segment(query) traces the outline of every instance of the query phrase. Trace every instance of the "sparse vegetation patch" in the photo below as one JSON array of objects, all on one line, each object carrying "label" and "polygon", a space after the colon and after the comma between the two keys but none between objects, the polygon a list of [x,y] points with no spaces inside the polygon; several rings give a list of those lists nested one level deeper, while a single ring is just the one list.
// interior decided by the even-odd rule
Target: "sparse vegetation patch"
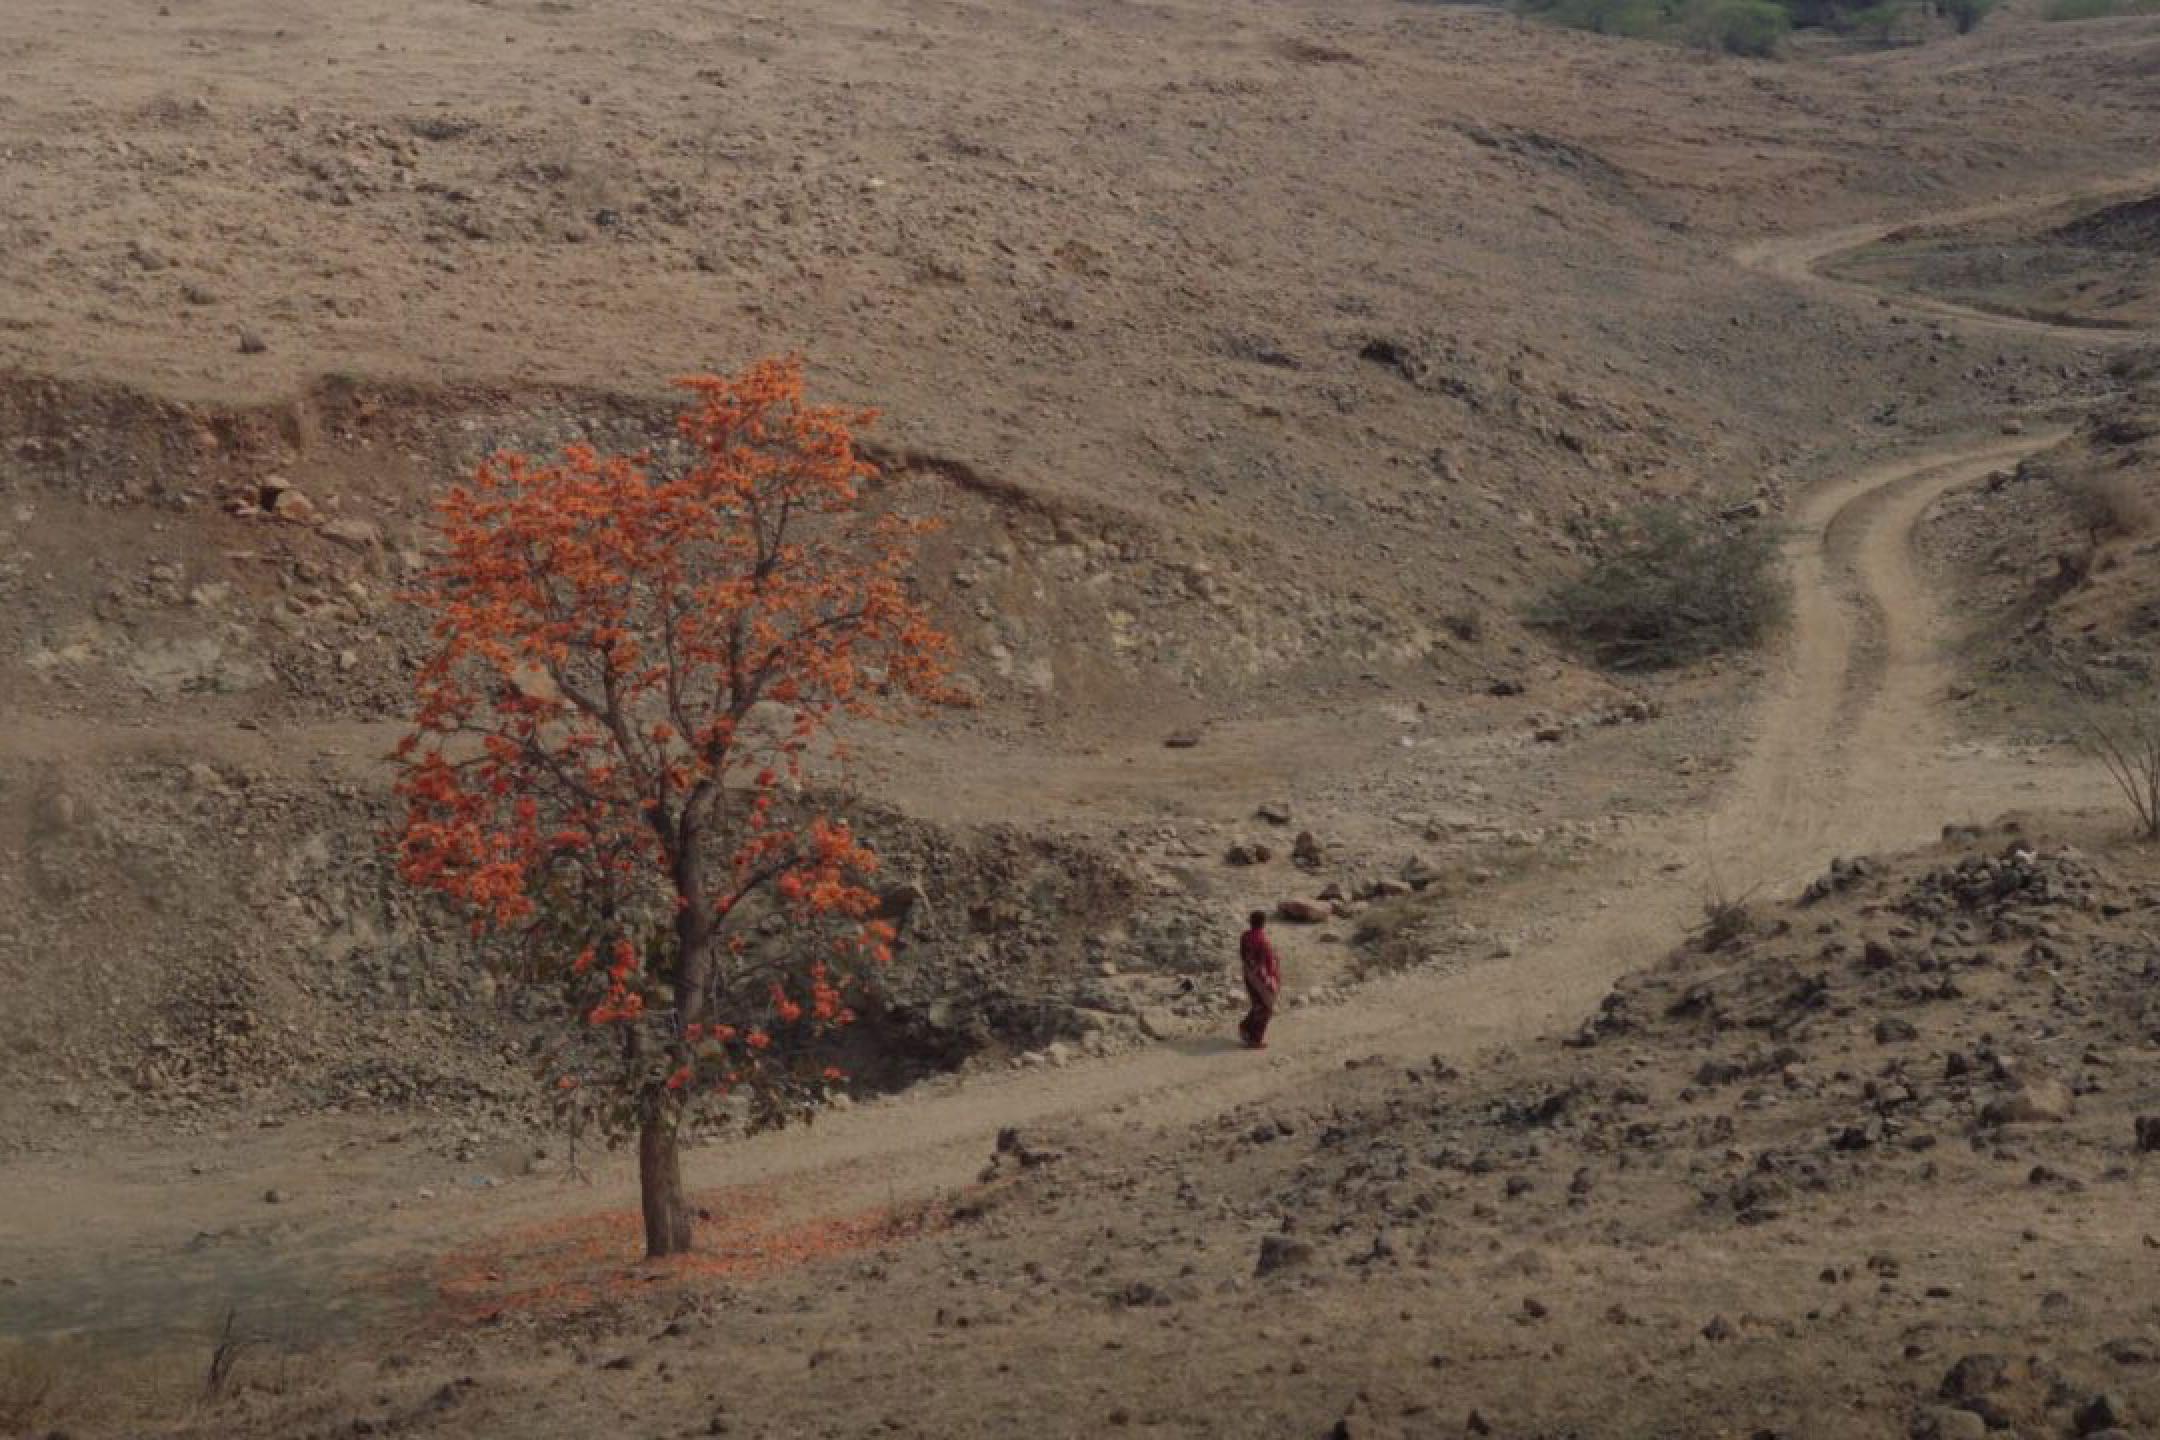
[{"label": "sparse vegetation patch", "polygon": [[[1959,35],[1973,31],[1992,8],[1996,0],[1882,0],[1864,5],[1827,0],[1519,0],[1521,11],[1559,24],[1604,34],[1671,41],[1740,56],[1769,57],[1778,53],[1786,37],[1794,30],[1819,29],[1880,44],[1920,41],[1932,31],[1954,29]],[[2058,4],[2151,4],[2156,0],[2058,0]]]},{"label": "sparse vegetation patch", "polygon": [[2160,0],[2054,0],[2041,12],[2047,21],[2068,22],[2118,16],[2160,13]]},{"label": "sparse vegetation patch", "polygon": [[1787,591],[1777,564],[1776,531],[1760,522],[1724,520],[1665,503],[1608,523],[1599,536],[1598,555],[1585,572],[1560,584],[1532,609],[1531,621],[1607,669],[1645,671],[1671,667],[1757,645],[1784,619]]}]

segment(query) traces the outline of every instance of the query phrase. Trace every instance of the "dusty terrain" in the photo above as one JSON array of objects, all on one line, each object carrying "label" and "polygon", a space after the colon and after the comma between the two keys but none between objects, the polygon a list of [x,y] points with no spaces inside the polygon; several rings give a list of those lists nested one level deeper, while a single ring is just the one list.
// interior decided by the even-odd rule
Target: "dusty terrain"
[{"label": "dusty terrain", "polygon": [[[2119,843],[2103,776],[2001,694],[2006,613],[2137,656],[2152,567],[2136,522],[2088,540],[2080,586],[2033,600],[2034,573],[2075,548],[2078,473],[2151,487],[2143,300],[2072,316],[2038,270],[1971,285],[1864,260],[1898,228],[2056,235],[2151,189],[2160,24],[1999,25],[1924,49],[1752,65],[1529,27],[1492,10],[1382,4],[720,7],[402,2],[378,14],[234,0],[111,8],[68,0],[0,23],[0,981],[0,1423],[80,1434],[1097,1433],[1863,1434],[2092,1431],[2160,1422],[2160,1319],[2134,1283],[2153,1264],[2135,1117],[2155,1111],[2150,855]],[[622,1167],[545,1129],[518,1048],[534,1016],[393,884],[379,853],[385,774],[418,632],[393,597],[424,548],[428,497],[487,448],[649,440],[671,373],[800,347],[826,395],[880,405],[879,455],[948,526],[925,559],[924,586],[962,642],[979,710],[864,743],[845,798],[926,904],[860,1039],[858,1102],[807,1132],[716,1142],[696,1162],[714,1216],[706,1254],[670,1273],[630,1267]],[[1599,517],[1672,492],[1760,508],[1789,524],[1794,624],[1763,658],[1625,685],[1576,666],[1520,623],[1525,600],[1580,561]],[[1341,914],[1285,936],[1296,1003],[1266,1058],[1231,1051],[1226,950],[1243,909],[1334,888]],[[1713,901],[1740,898],[1746,922],[1661,964]],[[2079,1093],[2062,1119],[1994,1107],[2056,1082]],[[203,1376],[229,1315],[238,1358],[214,1396]]]}]

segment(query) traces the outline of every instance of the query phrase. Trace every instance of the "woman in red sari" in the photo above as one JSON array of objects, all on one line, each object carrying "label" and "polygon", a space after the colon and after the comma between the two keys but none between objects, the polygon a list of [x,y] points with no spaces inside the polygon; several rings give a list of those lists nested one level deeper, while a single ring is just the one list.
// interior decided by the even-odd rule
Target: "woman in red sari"
[{"label": "woman in red sari", "polygon": [[1264,1050],[1266,1031],[1274,1013],[1280,990],[1281,978],[1279,961],[1265,932],[1266,913],[1257,909],[1249,915],[1249,927],[1240,940],[1240,956],[1243,978],[1251,1004],[1238,1029],[1246,1048]]}]

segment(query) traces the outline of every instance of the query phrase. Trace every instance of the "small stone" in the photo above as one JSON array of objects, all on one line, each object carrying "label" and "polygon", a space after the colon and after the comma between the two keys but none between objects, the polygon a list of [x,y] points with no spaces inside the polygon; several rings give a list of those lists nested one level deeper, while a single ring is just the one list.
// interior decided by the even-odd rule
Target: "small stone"
[{"label": "small stone", "polygon": [[2160,1115],[2138,1116],[2135,1121],[2135,1133],[2137,1149],[2142,1152],[2160,1152]]},{"label": "small stone", "polygon": [[1136,1018],[1140,1031],[1151,1040],[1165,1040],[1176,1034],[1179,1028],[1174,1013],[1165,1007],[1156,1006],[1143,1008],[1137,1012]]},{"label": "small stone", "polygon": [[1189,730],[1181,730],[1172,733],[1163,742],[1166,748],[1177,749],[1196,748],[1201,742],[1201,737],[1197,731]]},{"label": "small stone", "polygon": [[300,525],[315,525],[320,519],[320,510],[305,493],[290,487],[275,492],[274,504],[269,509],[276,518]]},{"label": "small stone", "polygon": [[1276,908],[1277,917],[1296,923],[1305,924],[1320,923],[1333,917],[1331,907],[1313,901],[1291,898],[1279,902]]},{"label": "small stone", "polygon": [[1288,825],[1292,817],[1291,809],[1285,801],[1269,801],[1261,804],[1256,811],[1257,818],[1271,824],[1280,825]]},{"label": "small stone", "polygon": [[1918,1038],[1918,1031],[1912,1023],[1900,1017],[1888,1016],[1879,1019],[1874,1029],[1874,1037],[1878,1043],[1886,1044],[1912,1041]]},{"label": "small stone", "polygon": [[263,1195],[264,1202],[272,1205],[283,1204],[288,1198],[287,1193],[278,1188],[269,1188]]},{"label": "small stone", "polygon": [[1985,1440],[1989,1433],[1986,1423],[1978,1414],[1968,1410],[1944,1407],[1925,1410],[1912,1427],[1913,1440]]},{"label": "small stone", "polygon": [[1961,1357],[1945,1374],[1937,1390],[1942,1399],[1961,1400],[1977,1398],[2000,1386],[2006,1377],[2008,1363],[2003,1356],[1990,1353],[1972,1353]]},{"label": "small stone", "polygon": [[2126,1406],[2119,1396],[2104,1392],[2092,1396],[2075,1411],[2073,1422],[2079,1436],[2089,1436],[2105,1431],[2122,1427],[2127,1421]]},{"label": "small stone", "polygon": [[242,330],[239,335],[237,344],[238,352],[244,355],[258,355],[266,352],[269,348],[267,343],[260,334],[251,330]]},{"label": "small stone", "polygon": [[352,549],[366,551],[379,547],[382,542],[381,531],[372,523],[358,518],[337,518],[322,525],[322,533],[326,538]]},{"label": "small stone", "polygon": [[1255,1270],[1256,1278],[1310,1263],[1314,1253],[1311,1244],[1280,1234],[1270,1234],[1262,1238]]},{"label": "small stone", "polygon": [[2047,1077],[2035,1077],[2023,1081],[2011,1095],[1989,1103],[1982,1111],[1983,1122],[1996,1125],[2019,1123],[2060,1123],[2068,1118],[2074,1107],[2074,1100],[2067,1086],[2060,1081]]},{"label": "small stone", "polygon": [[1723,1314],[1715,1315],[1702,1328],[1701,1333],[1704,1338],[1714,1343],[1723,1342],[1731,1339],[1739,1332]]}]

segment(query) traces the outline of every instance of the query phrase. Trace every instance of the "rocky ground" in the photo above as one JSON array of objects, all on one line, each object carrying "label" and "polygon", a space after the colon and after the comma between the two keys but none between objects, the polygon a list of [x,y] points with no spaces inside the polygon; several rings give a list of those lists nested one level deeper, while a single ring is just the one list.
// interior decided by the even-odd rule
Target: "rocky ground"
[{"label": "rocky ground", "polygon": [[1625,980],[1578,1031],[1499,1053],[1440,1055],[1409,1065],[1349,1056],[1335,1075],[1192,1129],[1121,1128],[1114,1118],[986,1142],[979,1182],[934,1211],[818,1238],[810,1264],[775,1274],[633,1283],[592,1267],[599,1294],[561,1307],[501,1276],[472,1292],[488,1325],[423,1327],[321,1385],[266,1376],[180,1433],[327,1437],[364,1433],[553,1436],[617,1426],[652,1435],[1092,1434],[1964,1436],[2138,1434],[2160,1417],[2160,1316],[2147,1285],[2160,1114],[2153,988],[2160,868],[2098,827],[2010,824],[1957,831],[1915,856],[1841,860],[1797,898],[1720,913],[1662,964]]}]

